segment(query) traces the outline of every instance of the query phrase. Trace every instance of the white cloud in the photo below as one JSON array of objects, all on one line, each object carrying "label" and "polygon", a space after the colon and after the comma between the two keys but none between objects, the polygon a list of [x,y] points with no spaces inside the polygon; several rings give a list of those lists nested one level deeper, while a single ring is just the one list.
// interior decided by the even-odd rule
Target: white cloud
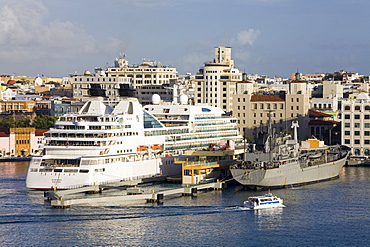
[{"label": "white cloud", "polygon": [[14,55],[20,59],[19,55],[22,54],[22,59],[30,57],[37,58],[42,58],[43,55],[55,58],[66,57],[70,56],[74,57],[82,53],[94,53],[96,49],[95,39],[82,28],[73,23],[66,21],[61,21],[57,19],[46,21],[49,16],[49,11],[40,0],[29,0],[15,1],[5,0],[0,6],[0,45],[6,49],[0,50],[0,55],[4,59],[14,59]]},{"label": "white cloud", "polygon": [[248,51],[244,50],[240,50],[234,55],[235,57],[235,58],[241,61],[248,61],[250,57],[250,55]]},{"label": "white cloud", "polygon": [[244,45],[248,44],[252,46],[257,38],[260,34],[260,32],[261,31],[250,28],[251,29],[240,31],[237,36],[237,40],[239,44]]}]

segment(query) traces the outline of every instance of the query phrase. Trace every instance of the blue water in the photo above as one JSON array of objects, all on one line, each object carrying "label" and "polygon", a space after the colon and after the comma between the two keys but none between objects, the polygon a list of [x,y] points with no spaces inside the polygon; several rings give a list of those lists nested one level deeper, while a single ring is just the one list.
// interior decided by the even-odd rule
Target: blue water
[{"label": "blue water", "polygon": [[0,246],[370,246],[370,167],[344,167],[339,179],[300,187],[271,191],[276,195],[284,199],[285,208],[268,209],[255,211],[244,210],[241,206],[248,196],[264,194],[264,192],[247,191],[238,186],[231,187],[222,191],[209,191],[199,193],[197,197],[181,197],[165,200],[162,205],[148,204],[127,206],[72,207],[68,209],[54,209],[44,202],[43,192],[31,191],[25,188],[25,179],[27,163],[0,163]]}]

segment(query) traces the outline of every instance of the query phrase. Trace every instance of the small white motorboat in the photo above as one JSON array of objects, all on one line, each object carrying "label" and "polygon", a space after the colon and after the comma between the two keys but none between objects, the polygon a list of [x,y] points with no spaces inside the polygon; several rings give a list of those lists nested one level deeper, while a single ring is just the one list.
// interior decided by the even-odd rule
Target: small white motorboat
[{"label": "small white motorboat", "polygon": [[244,202],[244,206],[251,209],[262,209],[267,208],[284,207],[283,203],[283,199],[279,198],[275,196],[270,193],[269,193],[262,196],[256,196],[250,197],[247,199],[249,200]]}]

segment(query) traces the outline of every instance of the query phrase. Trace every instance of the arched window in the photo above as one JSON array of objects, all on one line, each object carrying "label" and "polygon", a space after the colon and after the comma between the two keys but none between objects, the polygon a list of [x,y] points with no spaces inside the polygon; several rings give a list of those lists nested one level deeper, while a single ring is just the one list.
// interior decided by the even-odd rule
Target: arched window
[{"label": "arched window", "polygon": [[360,106],[355,106],[355,110],[360,110]]},{"label": "arched window", "polygon": [[365,110],[370,110],[370,106],[365,106]]},{"label": "arched window", "polygon": [[350,110],[350,106],[345,106],[345,110]]},{"label": "arched window", "polygon": [[365,155],[369,155],[370,151],[369,149],[365,149],[364,152]]},{"label": "arched window", "polygon": [[360,155],[360,149],[355,149],[354,151],[355,155]]}]

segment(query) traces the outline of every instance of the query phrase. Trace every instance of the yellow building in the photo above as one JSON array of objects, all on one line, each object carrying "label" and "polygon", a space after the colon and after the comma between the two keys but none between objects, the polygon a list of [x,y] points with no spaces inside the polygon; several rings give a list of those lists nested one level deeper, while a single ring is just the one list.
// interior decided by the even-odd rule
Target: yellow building
[{"label": "yellow building", "polygon": [[14,154],[17,155],[26,155],[30,154],[31,146],[31,142],[32,142],[31,138],[35,136],[35,128],[10,128],[10,135],[14,134]]},{"label": "yellow building", "polygon": [[34,112],[35,106],[36,106],[36,102],[34,101],[16,100],[12,100],[6,101],[1,100],[0,103],[0,113],[6,113],[21,112],[30,113]]}]

